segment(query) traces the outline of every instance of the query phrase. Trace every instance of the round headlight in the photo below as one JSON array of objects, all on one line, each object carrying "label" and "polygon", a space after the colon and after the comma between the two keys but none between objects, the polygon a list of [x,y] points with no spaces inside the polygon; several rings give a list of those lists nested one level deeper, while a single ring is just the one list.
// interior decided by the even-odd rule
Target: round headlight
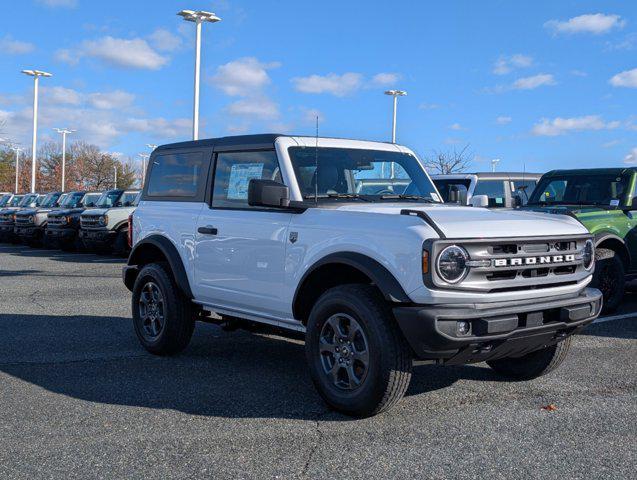
[{"label": "round headlight", "polygon": [[103,226],[107,225],[108,223],[108,216],[106,215],[104,215],[99,217],[99,224]]},{"label": "round headlight", "polygon": [[32,215],[30,218],[30,223],[36,223],[36,219],[37,219],[36,215]]},{"label": "round headlight", "polygon": [[591,270],[594,265],[594,246],[593,241],[589,239],[586,242],[583,252],[583,263],[586,270]]},{"label": "round headlight", "polygon": [[454,245],[452,245],[442,250],[438,257],[436,264],[438,275],[446,282],[452,284],[460,282],[468,273],[469,269],[466,264],[469,259],[468,254],[464,248]]}]

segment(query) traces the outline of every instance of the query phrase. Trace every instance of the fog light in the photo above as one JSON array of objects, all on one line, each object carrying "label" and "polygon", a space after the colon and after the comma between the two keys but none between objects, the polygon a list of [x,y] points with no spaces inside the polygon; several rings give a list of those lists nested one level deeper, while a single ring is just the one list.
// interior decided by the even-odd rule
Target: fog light
[{"label": "fog light", "polygon": [[470,329],[470,323],[467,321],[458,321],[457,324],[457,333],[461,335],[466,335],[469,333]]}]

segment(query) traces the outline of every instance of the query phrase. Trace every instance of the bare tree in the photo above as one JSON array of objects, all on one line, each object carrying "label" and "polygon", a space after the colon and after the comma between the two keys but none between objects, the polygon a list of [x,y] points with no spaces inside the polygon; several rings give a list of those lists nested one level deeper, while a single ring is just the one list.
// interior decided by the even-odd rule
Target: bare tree
[{"label": "bare tree", "polygon": [[470,160],[469,143],[459,151],[455,149],[446,152],[434,151],[433,154],[424,158],[426,168],[433,173],[442,174],[447,174],[464,172],[469,166]]}]

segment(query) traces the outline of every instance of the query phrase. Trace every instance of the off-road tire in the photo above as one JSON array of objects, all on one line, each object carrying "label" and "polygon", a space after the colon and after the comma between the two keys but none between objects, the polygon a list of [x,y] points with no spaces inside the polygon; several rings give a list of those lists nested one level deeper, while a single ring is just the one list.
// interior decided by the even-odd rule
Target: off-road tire
[{"label": "off-road tire", "polygon": [[[135,282],[132,294],[132,306],[133,322],[136,334],[141,344],[151,353],[158,355],[170,355],[178,353],[185,349],[189,343],[193,333],[195,324],[192,303],[179,289],[167,264],[163,263],[153,263],[143,267]],[[156,338],[151,340],[145,335],[139,306],[141,291],[148,282],[152,282],[158,286],[164,299],[164,326]]]},{"label": "off-road tire", "polygon": [[112,250],[114,255],[122,257],[128,257],[129,253],[128,240],[128,233],[126,229],[121,229],[123,230],[118,231],[113,245],[113,249]]},{"label": "off-road tire", "polygon": [[521,357],[508,357],[486,362],[493,370],[502,375],[515,380],[530,380],[547,374],[559,367],[566,357],[571,345],[571,337],[567,337],[566,339],[556,344],[527,354]]},{"label": "off-road tire", "polygon": [[[371,416],[390,409],[403,397],[410,383],[412,368],[412,357],[410,348],[396,324],[389,306],[377,289],[371,286],[359,284],[352,284],[334,287],[323,294],[314,305],[308,320],[306,338],[306,356],[312,380],[320,395],[329,406],[338,411],[352,416],[363,417]],[[329,318],[339,313],[343,313],[353,318],[362,328],[368,340],[369,369],[361,384],[354,390],[340,390],[324,370],[319,345],[322,329]]]},{"label": "off-road tire", "polygon": [[620,256],[613,250],[604,248],[600,248],[595,250],[595,270],[591,286],[600,289],[603,295],[603,308],[602,313],[609,313],[614,311],[621,305],[625,290],[625,272],[623,262]]}]

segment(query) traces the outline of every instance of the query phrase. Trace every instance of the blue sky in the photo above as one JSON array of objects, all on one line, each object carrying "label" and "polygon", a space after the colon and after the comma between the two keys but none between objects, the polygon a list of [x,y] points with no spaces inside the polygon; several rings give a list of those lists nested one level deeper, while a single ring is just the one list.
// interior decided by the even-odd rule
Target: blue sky
[{"label": "blue sky", "polygon": [[316,115],[320,118],[320,135],[389,140],[391,105],[383,90],[400,87],[409,93],[399,103],[398,140],[423,155],[470,146],[473,170],[488,170],[490,158],[501,158],[501,170],[545,171],[554,168],[617,166],[637,162],[637,1],[393,1],[212,1],[153,1],[25,0],[4,2],[11,13],[0,17],[0,119],[6,120],[2,136],[30,145],[32,81],[19,71],[30,67],[52,72],[54,77],[42,80],[40,139],[55,138],[52,126],[78,129],[72,138],[92,141],[109,151],[135,156],[149,143],[166,143],[191,137],[194,26],[175,15],[182,8],[213,10],[223,21],[204,26],[203,39],[201,109],[202,137],[271,131],[313,135]]}]

